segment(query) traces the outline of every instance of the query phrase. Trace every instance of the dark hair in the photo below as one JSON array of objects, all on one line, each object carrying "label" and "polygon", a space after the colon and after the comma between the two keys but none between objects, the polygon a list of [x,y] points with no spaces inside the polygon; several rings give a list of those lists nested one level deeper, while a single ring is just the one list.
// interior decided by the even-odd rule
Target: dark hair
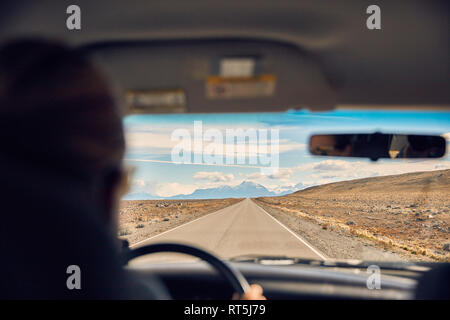
[{"label": "dark hair", "polygon": [[122,113],[106,79],[83,52],[54,41],[28,39],[9,42],[0,49],[0,133],[3,138],[0,148],[0,155],[8,160],[24,162],[42,169],[46,168],[74,178],[90,181],[120,167],[124,151],[124,140],[122,122]]}]

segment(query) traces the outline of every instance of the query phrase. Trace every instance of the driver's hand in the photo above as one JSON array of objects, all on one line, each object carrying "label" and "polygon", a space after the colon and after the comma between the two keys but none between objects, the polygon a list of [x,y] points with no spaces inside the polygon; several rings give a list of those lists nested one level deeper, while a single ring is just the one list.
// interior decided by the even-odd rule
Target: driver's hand
[{"label": "driver's hand", "polygon": [[234,293],[232,299],[235,300],[266,300],[266,299],[263,295],[263,290],[261,286],[257,284],[254,284],[250,285],[250,290],[246,293],[245,293],[241,296],[238,295],[240,294]]}]

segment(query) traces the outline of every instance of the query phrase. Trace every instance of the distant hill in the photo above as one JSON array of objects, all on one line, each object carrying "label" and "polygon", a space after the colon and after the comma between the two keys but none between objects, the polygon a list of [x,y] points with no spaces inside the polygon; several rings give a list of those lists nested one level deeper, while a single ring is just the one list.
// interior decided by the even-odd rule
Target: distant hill
[{"label": "distant hill", "polygon": [[351,180],[332,183],[310,187],[290,194],[287,196],[306,195],[310,195],[315,193],[328,194],[343,194],[356,191],[362,194],[365,192],[390,193],[401,193],[408,192],[410,193],[431,191],[436,192],[446,191],[450,190],[450,169],[442,170],[419,172],[409,173],[396,175],[382,176]]}]

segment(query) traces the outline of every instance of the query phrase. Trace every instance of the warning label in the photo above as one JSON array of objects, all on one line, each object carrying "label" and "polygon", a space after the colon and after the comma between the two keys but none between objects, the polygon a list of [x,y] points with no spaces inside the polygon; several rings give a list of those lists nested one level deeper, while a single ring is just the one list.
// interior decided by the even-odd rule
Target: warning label
[{"label": "warning label", "polygon": [[253,98],[257,97],[274,96],[275,90],[276,76],[268,74],[264,75],[249,77],[228,77],[212,76],[207,78],[206,83],[206,97],[210,99],[221,99],[244,98]]}]

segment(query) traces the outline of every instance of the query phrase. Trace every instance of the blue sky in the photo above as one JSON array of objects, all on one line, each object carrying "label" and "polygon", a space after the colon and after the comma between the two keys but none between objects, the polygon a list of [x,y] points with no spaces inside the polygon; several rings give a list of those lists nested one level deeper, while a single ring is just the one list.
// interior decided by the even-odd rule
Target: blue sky
[{"label": "blue sky", "polygon": [[[360,132],[418,133],[446,135],[447,140],[450,136],[450,112],[363,111],[349,110],[340,110],[329,112],[290,111],[283,113],[234,114],[188,114],[166,115],[138,115],[128,116],[125,121],[127,148],[126,163],[136,168],[130,193],[143,192],[155,197],[167,197],[179,194],[188,194],[197,189],[239,184],[244,181],[250,181],[264,185],[268,189],[275,192],[290,190],[299,183],[304,187],[337,181],[374,176],[450,168],[450,159],[448,155],[442,160],[385,160],[374,163],[364,159],[314,157],[308,154],[307,146],[309,135],[317,133]],[[201,121],[203,132],[213,128],[225,134],[227,129],[277,129],[279,133],[279,170],[274,173],[261,174],[260,164],[250,166],[248,157],[240,166],[207,165],[202,161],[198,164],[175,164],[171,154],[174,147],[179,142],[171,138],[175,130],[183,129],[193,135],[194,121]],[[191,146],[192,155],[201,153],[212,142],[204,141],[200,149]]]}]

